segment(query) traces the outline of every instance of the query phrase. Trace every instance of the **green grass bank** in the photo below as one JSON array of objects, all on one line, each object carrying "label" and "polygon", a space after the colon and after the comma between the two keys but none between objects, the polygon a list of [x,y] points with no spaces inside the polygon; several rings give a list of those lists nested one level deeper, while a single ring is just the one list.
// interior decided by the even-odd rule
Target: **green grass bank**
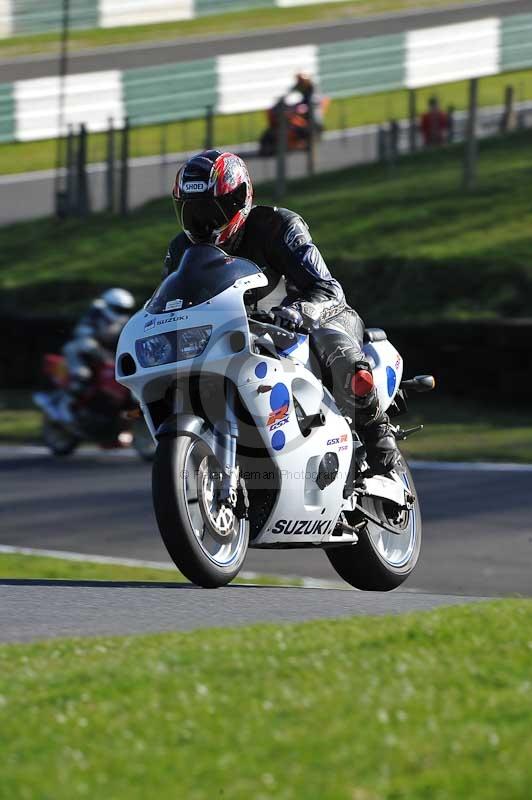
[{"label": "green grass bank", "polygon": [[[532,141],[529,131],[480,143],[478,188],[467,194],[461,188],[462,149],[457,146],[401,159],[395,167],[369,165],[292,182],[283,204],[299,211],[305,217],[328,263],[345,287],[348,298],[369,324],[411,321],[520,317],[529,317],[532,304],[532,212],[531,199]],[[167,243],[178,231],[170,200],[163,199],[135,211],[125,220],[98,214],[87,220],[59,222],[51,219],[19,224],[0,229],[0,309],[30,313],[78,313],[97,292],[110,285],[122,285],[132,290],[140,303],[149,296],[158,282]],[[258,203],[272,202],[272,186],[259,186],[255,197]]]},{"label": "green grass bank", "polygon": [[0,647],[0,745],[3,756],[2,790],[5,797],[52,797],[56,800],[91,797],[208,800],[219,798],[271,800],[528,800],[532,776],[531,601],[507,600],[395,617],[352,619],[120,638],[62,640]]}]

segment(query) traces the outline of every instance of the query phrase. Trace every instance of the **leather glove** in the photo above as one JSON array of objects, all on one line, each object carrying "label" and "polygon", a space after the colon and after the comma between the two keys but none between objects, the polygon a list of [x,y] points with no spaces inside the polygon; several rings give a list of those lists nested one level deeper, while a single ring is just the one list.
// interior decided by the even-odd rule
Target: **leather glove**
[{"label": "leather glove", "polygon": [[292,307],[277,306],[272,308],[271,311],[274,316],[274,324],[275,324],[289,331],[295,331],[300,329],[303,323],[303,318],[300,312],[296,308]]}]

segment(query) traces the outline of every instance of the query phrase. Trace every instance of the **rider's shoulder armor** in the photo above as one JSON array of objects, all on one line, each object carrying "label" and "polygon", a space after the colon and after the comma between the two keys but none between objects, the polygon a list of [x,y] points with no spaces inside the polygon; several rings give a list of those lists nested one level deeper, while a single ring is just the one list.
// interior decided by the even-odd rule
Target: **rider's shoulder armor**
[{"label": "rider's shoulder armor", "polygon": [[282,242],[284,233],[291,223],[302,221],[307,231],[308,228],[299,215],[291,210],[274,206],[254,206],[252,209],[246,222],[246,232],[247,236],[267,235],[270,240]]}]

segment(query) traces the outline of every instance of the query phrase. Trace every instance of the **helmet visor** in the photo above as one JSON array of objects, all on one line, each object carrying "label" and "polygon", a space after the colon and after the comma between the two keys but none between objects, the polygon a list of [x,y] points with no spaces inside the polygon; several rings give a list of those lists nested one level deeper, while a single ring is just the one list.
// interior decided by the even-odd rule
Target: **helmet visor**
[{"label": "helmet visor", "polygon": [[209,196],[195,199],[174,200],[177,216],[184,231],[191,235],[194,241],[200,243],[209,243],[212,239],[213,233],[227,224],[229,220],[217,200]]}]

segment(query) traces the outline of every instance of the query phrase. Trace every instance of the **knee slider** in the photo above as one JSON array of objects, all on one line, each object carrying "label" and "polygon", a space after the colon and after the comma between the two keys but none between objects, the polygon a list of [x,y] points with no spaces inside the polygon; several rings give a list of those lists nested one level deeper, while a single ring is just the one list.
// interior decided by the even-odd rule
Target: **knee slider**
[{"label": "knee slider", "polygon": [[350,378],[350,389],[355,398],[366,398],[374,389],[374,381],[372,372],[369,363],[365,361],[360,361],[356,363],[354,372]]}]

